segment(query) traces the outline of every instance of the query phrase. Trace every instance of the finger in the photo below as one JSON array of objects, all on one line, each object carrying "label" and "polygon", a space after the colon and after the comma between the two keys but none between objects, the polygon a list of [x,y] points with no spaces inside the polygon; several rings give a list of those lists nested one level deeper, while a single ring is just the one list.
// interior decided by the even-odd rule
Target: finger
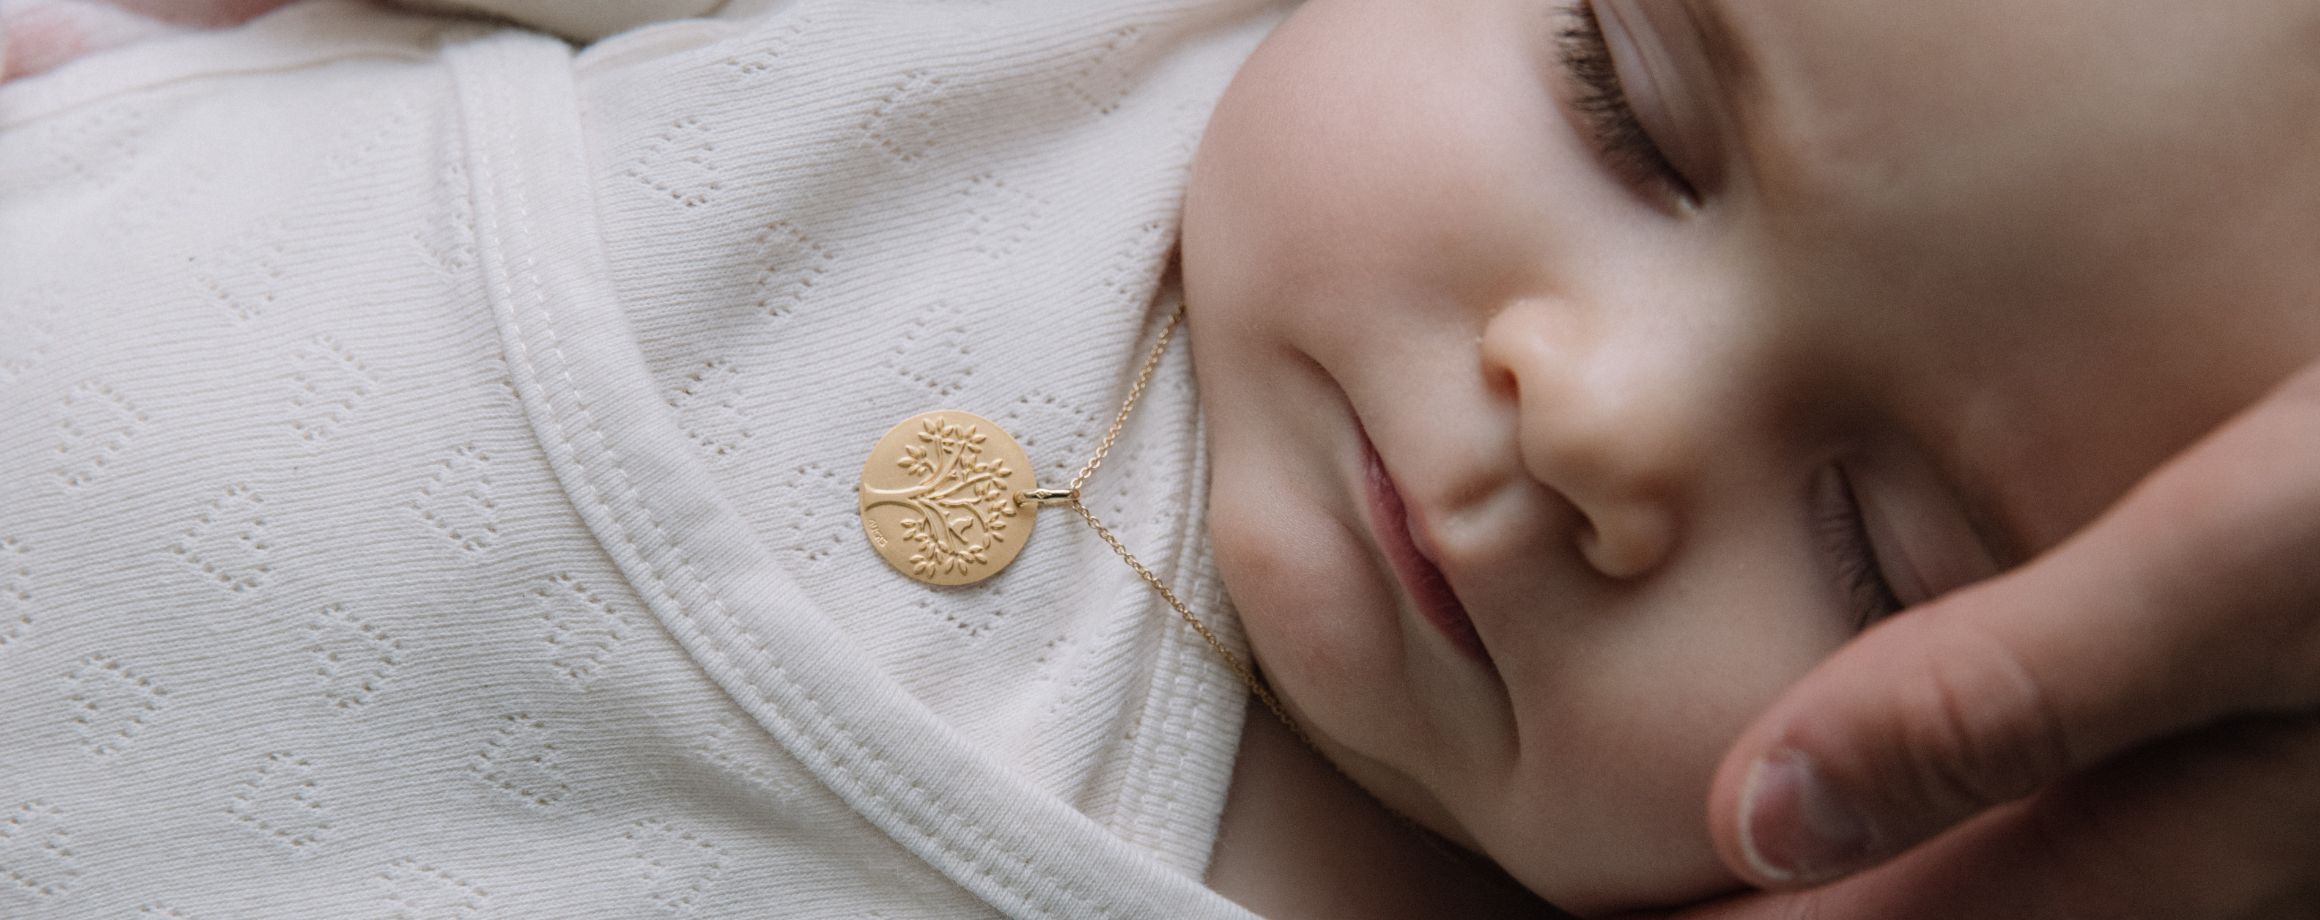
[{"label": "finger", "polygon": [[1894,854],[1979,811],[2013,799],[2148,741],[2243,713],[2291,711],[2320,701],[2320,535],[2320,366],[2314,366],[2156,472],[2087,529],[2023,569],[1959,591],[1890,621],[1842,649],[1774,703],[1732,747],[1712,787],[1710,820],[1720,854],[1735,871],[1760,886],[1796,886],[1840,875]]},{"label": "finger", "polygon": [[2002,917],[2023,920],[2291,920],[2320,918],[2320,758],[2320,719],[2302,717],[2293,720],[2237,723],[2157,745],[2021,802],[2000,806],[1883,865],[1816,889],[1751,895],[1681,912],[1666,920],[1944,920],[1961,917]]}]

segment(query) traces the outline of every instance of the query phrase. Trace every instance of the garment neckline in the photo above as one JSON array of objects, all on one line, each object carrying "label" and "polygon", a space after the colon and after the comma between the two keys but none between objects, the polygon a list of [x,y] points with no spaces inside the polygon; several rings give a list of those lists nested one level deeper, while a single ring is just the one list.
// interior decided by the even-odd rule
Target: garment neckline
[{"label": "garment neckline", "polygon": [[[1249,917],[1245,911],[986,757],[883,675],[813,604],[727,501],[659,399],[610,281],[586,177],[567,45],[537,36],[507,33],[449,48],[461,110],[481,272],[501,334],[511,381],[559,482],[594,536],[661,623],[708,674],[801,764],[875,825],[949,878],[1009,915],[1035,917]],[[1237,744],[1237,731],[1205,743]]]}]

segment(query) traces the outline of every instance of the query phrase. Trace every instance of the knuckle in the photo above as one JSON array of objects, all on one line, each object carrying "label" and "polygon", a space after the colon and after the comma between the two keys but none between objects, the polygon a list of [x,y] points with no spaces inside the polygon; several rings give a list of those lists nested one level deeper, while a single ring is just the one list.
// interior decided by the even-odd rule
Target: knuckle
[{"label": "knuckle", "polygon": [[2066,727],[2033,673],[2008,645],[1982,630],[1947,629],[1949,650],[1926,658],[1927,669],[1921,684],[1923,716],[1915,721],[1920,735],[1907,741],[1912,784],[1936,820],[1958,817],[2025,796],[2058,776],[2074,762]]}]

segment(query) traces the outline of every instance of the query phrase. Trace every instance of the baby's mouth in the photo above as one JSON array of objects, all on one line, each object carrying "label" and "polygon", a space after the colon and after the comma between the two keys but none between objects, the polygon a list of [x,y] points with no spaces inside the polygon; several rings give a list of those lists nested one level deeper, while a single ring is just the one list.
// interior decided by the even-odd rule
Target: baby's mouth
[{"label": "baby's mouth", "polygon": [[1468,614],[1441,569],[1419,549],[1411,531],[1407,511],[1400,494],[1376,450],[1363,431],[1362,438],[1366,469],[1366,489],[1374,538],[1388,559],[1407,595],[1411,598],[1421,616],[1438,630],[1461,653],[1495,672],[1495,667]]}]

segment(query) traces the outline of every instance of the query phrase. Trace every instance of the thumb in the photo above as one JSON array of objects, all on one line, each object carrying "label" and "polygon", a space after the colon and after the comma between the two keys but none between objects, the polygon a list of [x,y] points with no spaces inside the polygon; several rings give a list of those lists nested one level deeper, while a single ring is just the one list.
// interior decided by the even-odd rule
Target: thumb
[{"label": "thumb", "polygon": [[1790,887],[1831,879],[1874,864],[1996,804],[2013,800],[2136,746],[2239,714],[2320,709],[2320,548],[2320,365],[2315,365],[2154,473],[2098,520],[2043,557],[2007,575],[1968,587],[1888,621],[1839,651],[1776,701],[1737,741],[1720,768],[1710,796],[1710,824],[1723,861],[1756,885]]}]

